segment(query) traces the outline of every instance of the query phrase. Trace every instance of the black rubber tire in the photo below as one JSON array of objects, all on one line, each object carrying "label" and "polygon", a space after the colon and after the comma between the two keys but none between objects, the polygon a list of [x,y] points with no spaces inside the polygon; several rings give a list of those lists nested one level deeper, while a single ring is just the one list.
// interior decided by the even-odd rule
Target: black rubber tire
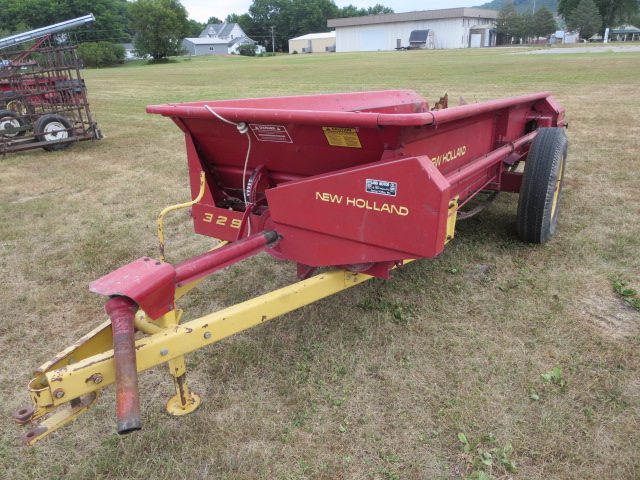
[{"label": "black rubber tire", "polygon": [[[37,141],[52,141],[64,138],[71,138],[75,135],[72,126],[68,120],[60,115],[52,114],[47,114],[38,118],[33,124],[33,128]],[[59,143],[41,147],[48,151],[58,151],[68,148],[72,142]]]},{"label": "black rubber tire", "polygon": [[549,240],[556,230],[559,209],[568,149],[568,142],[564,128],[541,128],[533,142],[525,163],[522,182],[519,197],[517,217],[517,227],[518,235],[522,241],[529,243],[543,243]]},{"label": "black rubber tire", "polygon": [[[24,126],[24,121],[19,115],[14,112],[10,110],[0,110],[0,130],[4,130],[5,126],[5,122],[11,122],[14,127],[19,127]],[[8,139],[12,139],[21,137],[25,135],[25,130],[12,134],[6,134],[0,135],[1,138]]]}]

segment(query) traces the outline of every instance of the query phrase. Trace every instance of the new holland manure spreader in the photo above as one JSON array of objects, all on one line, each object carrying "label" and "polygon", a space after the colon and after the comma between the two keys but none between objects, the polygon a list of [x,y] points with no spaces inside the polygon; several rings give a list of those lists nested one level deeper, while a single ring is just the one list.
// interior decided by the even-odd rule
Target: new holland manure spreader
[{"label": "new holland manure spreader", "polygon": [[[29,386],[31,403],[15,412],[14,419],[25,426],[39,419],[22,437],[23,443],[32,444],[93,406],[99,390],[115,382],[118,430],[121,434],[142,428],[137,373],[166,362],[175,384],[175,392],[166,405],[172,416],[193,412],[201,402],[199,396],[187,387],[184,356],[188,353],[374,277],[389,278],[392,269],[414,259],[436,257],[453,238],[457,220],[475,214],[498,192],[518,193],[517,229],[523,242],[545,243],[555,231],[567,155],[564,109],[546,92],[431,111],[426,101],[413,91],[402,90],[205,102],[148,106],[147,112],[168,117],[184,132],[193,202],[164,209],[159,218],[160,258],[143,257],[91,283],[90,290],[105,296],[108,320],[36,370]],[[300,282],[181,324],[180,299],[212,273],[263,251],[278,259],[296,262]],[[166,213],[179,208],[190,208],[196,233],[222,240],[215,249],[174,265],[165,262],[162,221]],[[317,267],[332,267],[314,275]],[[524,171],[515,169],[523,161]]]}]

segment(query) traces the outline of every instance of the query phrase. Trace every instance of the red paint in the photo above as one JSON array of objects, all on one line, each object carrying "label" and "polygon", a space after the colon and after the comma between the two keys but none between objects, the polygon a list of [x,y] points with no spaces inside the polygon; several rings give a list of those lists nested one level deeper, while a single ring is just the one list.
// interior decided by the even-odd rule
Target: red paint
[{"label": "red paint", "polygon": [[135,346],[135,337],[134,318],[139,306],[134,301],[126,297],[119,296],[110,298],[106,303],[105,310],[111,320],[113,335],[116,394],[116,405],[118,424],[118,433],[127,433],[141,428],[140,407]]},{"label": "red paint", "polygon": [[[545,92],[431,111],[427,102],[413,91],[391,91],[235,100],[149,106],[146,111],[171,117],[185,133],[193,196],[197,193],[199,171],[204,170],[208,176],[204,199],[192,208],[196,232],[231,241],[248,234],[236,228],[247,210],[251,210],[247,220],[251,233],[264,229],[274,230],[282,236],[277,246],[268,250],[275,256],[311,267],[331,265],[380,264],[370,270],[383,277],[387,268],[402,259],[437,256],[444,248],[449,205],[456,196],[461,205],[484,189],[518,192],[522,176],[508,173],[514,159],[524,159],[539,126],[564,127],[564,110]],[[269,180],[255,189],[256,198],[267,198],[260,205],[245,205],[243,191],[256,168]],[[247,164],[247,136],[213,115],[209,108],[229,121],[250,124],[251,150]],[[273,141],[267,141],[266,131],[276,132]]]}]

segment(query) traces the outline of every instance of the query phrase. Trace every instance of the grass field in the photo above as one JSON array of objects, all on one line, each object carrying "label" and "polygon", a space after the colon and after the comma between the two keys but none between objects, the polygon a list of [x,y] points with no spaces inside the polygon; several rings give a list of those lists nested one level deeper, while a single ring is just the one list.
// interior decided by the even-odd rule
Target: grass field
[{"label": "grass field", "polygon": [[[85,72],[91,107],[106,139],[78,144],[63,152],[32,151],[0,158],[0,306],[1,397],[0,477],[14,479],[399,479],[635,479],[640,477],[640,324],[639,297],[628,290],[640,290],[640,209],[638,202],[640,158],[640,53],[509,55],[511,49],[281,56],[265,58],[217,57],[183,58],[169,65],[140,65]],[[187,356],[190,386],[204,399],[196,413],[178,418],[166,416],[163,406],[174,388],[164,366],[140,375],[144,430],[125,437],[116,435],[113,386],[106,388],[97,407],[31,448],[19,446],[16,438],[23,430],[11,422],[10,413],[29,400],[26,387],[31,370],[103,321],[103,299],[87,290],[89,282],[143,255],[157,256],[155,217],[164,206],[190,200],[183,137],[170,119],[145,114],[145,105],[173,102],[403,88],[416,90],[432,103],[447,91],[452,105],[462,96],[470,103],[550,89],[567,112],[570,154],[558,231],[549,243],[539,246],[521,244],[514,233],[517,197],[504,194],[484,213],[458,225],[455,239],[437,259],[413,262],[388,281],[373,280]],[[295,267],[263,254],[218,273],[181,303],[190,319],[295,281]],[[167,223],[167,260],[174,263],[211,248],[211,239],[194,236],[187,214],[174,214]]]}]

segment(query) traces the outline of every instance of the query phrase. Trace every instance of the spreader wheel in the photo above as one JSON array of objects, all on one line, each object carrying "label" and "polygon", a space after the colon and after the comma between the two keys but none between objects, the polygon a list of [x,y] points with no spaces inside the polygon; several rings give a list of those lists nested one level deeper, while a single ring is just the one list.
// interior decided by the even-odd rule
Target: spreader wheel
[{"label": "spreader wheel", "polygon": [[[48,114],[42,116],[35,121],[33,127],[37,140],[43,142],[52,142],[73,137],[74,133],[71,125],[67,119],[59,115],[53,114]],[[44,150],[51,151],[62,150],[70,147],[70,142],[56,143],[51,145],[43,146]]]},{"label": "spreader wheel", "polygon": [[0,132],[0,137],[3,138],[8,139],[20,137],[25,134],[25,130],[17,131],[13,130],[19,128],[24,125],[24,121],[20,118],[18,114],[10,110],[0,110]]},{"label": "spreader wheel", "polygon": [[564,173],[568,149],[568,143],[564,129],[558,128],[541,128],[533,142],[526,161],[523,176],[518,205],[517,222],[518,235],[522,241],[530,243],[543,243],[549,240],[555,232],[564,177]]}]

